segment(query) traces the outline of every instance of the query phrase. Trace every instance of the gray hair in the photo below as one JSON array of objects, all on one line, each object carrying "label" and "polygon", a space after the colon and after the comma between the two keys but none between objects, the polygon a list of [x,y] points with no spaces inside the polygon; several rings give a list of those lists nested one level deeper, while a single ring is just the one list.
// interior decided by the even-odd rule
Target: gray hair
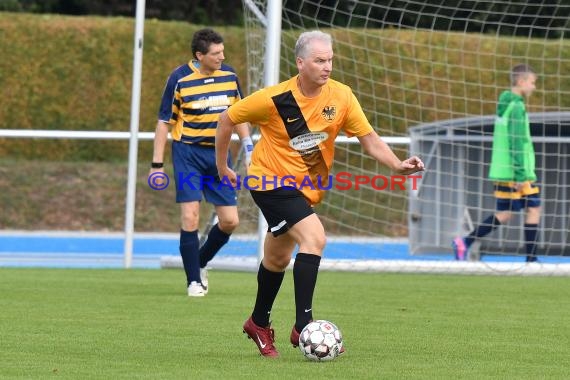
[{"label": "gray hair", "polygon": [[310,31],[308,32],[303,32],[299,37],[296,43],[295,48],[295,53],[296,57],[306,58],[309,53],[309,46],[313,40],[317,40],[332,45],[332,35],[319,31]]}]

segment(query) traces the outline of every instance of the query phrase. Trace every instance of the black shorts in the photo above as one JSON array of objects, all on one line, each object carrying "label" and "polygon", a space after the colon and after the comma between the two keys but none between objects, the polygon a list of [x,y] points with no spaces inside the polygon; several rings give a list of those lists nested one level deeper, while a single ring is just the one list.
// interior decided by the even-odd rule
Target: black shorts
[{"label": "black shorts", "polygon": [[291,187],[281,187],[272,190],[262,191],[257,191],[251,190],[250,192],[254,201],[260,209],[264,216],[268,224],[268,232],[271,232],[275,237],[286,232],[295,224],[315,212],[303,195],[301,191]]}]

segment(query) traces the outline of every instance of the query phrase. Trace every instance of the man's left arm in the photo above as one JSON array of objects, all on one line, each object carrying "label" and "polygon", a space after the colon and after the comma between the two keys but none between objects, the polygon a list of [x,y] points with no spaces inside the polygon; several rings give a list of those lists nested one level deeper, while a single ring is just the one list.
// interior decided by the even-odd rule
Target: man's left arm
[{"label": "man's left arm", "polygon": [[[248,123],[242,123],[234,126],[234,131],[238,134],[241,144],[243,150],[245,167],[248,167],[251,162],[251,157],[253,149],[253,142],[250,136],[251,129]],[[235,80],[237,88],[238,99],[243,99],[244,97],[239,80],[236,72]],[[235,73],[235,70],[229,66],[228,67],[231,71]]]},{"label": "man's left arm", "polygon": [[398,174],[403,174],[405,175],[424,170],[424,164],[419,157],[413,156],[403,161],[402,161],[397,157],[389,146],[381,139],[375,131],[372,131],[371,133],[358,137],[359,140],[364,149],[370,156],[374,158],[380,163],[385,165]]},{"label": "man's left arm", "polygon": [[233,185],[237,185],[237,179],[236,174],[232,169],[228,167],[227,158],[228,160],[228,152],[232,133],[237,125],[231,120],[227,114],[227,109],[220,114],[220,116],[216,130],[215,143],[215,150],[216,164],[218,171],[219,178],[228,178]]}]

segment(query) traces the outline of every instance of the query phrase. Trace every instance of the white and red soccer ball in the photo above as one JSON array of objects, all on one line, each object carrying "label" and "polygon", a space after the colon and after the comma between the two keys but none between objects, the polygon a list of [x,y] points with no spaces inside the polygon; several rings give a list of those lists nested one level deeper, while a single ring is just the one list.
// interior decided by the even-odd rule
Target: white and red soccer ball
[{"label": "white and red soccer ball", "polygon": [[299,348],[305,357],[314,361],[329,361],[335,359],[339,354],[343,346],[342,334],[336,325],[329,321],[323,320],[318,320],[309,323],[300,333],[299,342]]}]

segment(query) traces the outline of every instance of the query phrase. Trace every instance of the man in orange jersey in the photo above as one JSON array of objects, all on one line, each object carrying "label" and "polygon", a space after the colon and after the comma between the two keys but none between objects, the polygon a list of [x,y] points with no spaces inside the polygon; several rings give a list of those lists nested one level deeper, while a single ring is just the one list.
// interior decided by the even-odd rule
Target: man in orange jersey
[{"label": "man in orange jersey", "polygon": [[[356,136],[368,154],[398,174],[409,174],[424,170],[424,163],[416,156],[401,161],[376,133],[366,118],[359,103],[348,86],[330,79],[333,57],[332,40],[331,35],[317,31],[301,33],[295,47],[296,63],[299,74],[284,82],[261,90],[237,102],[221,114],[216,134],[216,162],[220,178],[227,178],[233,183],[237,183],[237,177],[227,164],[227,150],[233,128],[241,123],[249,122],[259,124],[261,137],[254,149],[248,175],[255,180],[248,183],[252,196],[268,223],[268,233],[264,244],[264,256],[257,275],[258,289],[253,313],[243,326],[244,331],[257,345],[262,356],[273,357],[280,355],[274,345],[274,332],[270,325],[270,313],[295,247],[299,247],[293,269],[296,312],[296,320],[290,336],[291,343],[296,347],[299,343],[299,333],[312,319],[312,302],[319,266],[325,243],[325,231],[312,206],[320,202],[324,195],[324,189],[316,181],[327,178],[333,162],[335,137],[342,131],[349,136]],[[298,181],[292,186],[285,186],[283,178],[293,177]],[[315,186],[297,186],[311,178]]]},{"label": "man in orange jersey", "polygon": [[[170,74],[163,92],[155,134],[153,158],[149,175],[149,184],[154,175],[162,175],[164,154],[169,128],[172,127],[172,158],[176,183],[176,202],[180,204],[181,210],[180,251],[186,276],[188,297],[201,297],[208,293],[208,279],[206,265],[228,241],[231,234],[239,223],[236,201],[237,197],[235,190],[227,187],[219,186],[214,151],[214,139],[219,114],[242,97],[238,78],[233,69],[225,63],[223,37],[211,29],[201,29],[194,34],[191,44],[193,60],[177,68]],[[219,222],[212,227],[204,244],[200,248],[198,236],[199,213],[202,196],[215,207]],[[253,147],[248,124],[239,124],[235,129],[241,139],[247,164]],[[205,187],[202,178],[212,178],[212,182]]]}]

